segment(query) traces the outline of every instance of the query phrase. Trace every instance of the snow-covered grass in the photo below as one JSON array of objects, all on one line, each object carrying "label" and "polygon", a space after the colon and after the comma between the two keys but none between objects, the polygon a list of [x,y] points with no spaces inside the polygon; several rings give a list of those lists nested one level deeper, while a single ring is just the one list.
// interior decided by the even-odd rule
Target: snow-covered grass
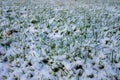
[{"label": "snow-covered grass", "polygon": [[0,80],[120,80],[120,2],[111,2],[104,0],[107,2],[101,1],[101,2],[96,0],[92,1],[86,0],[82,1],[76,0],[77,1],[65,0],[55,0],[57,1],[51,0],[49,1],[45,0],[20,0],[22,1],[16,0],[0,0]]}]

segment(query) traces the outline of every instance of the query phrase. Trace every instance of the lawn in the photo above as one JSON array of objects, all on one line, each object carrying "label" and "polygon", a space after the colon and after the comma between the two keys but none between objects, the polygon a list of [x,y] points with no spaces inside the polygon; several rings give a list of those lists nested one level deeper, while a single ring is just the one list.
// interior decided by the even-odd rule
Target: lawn
[{"label": "lawn", "polygon": [[120,0],[109,1],[111,0],[78,0],[72,1],[74,0],[20,0],[22,1],[16,0],[0,0],[0,80],[120,80]]}]

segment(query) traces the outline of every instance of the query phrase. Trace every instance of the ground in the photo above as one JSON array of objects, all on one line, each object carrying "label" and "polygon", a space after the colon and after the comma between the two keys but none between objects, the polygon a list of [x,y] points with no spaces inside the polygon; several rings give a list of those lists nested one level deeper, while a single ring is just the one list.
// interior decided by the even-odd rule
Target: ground
[{"label": "ground", "polygon": [[111,0],[74,0],[76,1],[70,0],[14,0],[0,0],[0,80],[120,80],[120,0],[109,1]]}]

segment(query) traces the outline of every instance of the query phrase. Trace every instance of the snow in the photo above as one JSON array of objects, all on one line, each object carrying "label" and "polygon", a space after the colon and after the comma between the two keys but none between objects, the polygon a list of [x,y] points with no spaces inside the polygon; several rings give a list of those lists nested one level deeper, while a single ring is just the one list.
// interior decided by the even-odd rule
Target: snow
[{"label": "snow", "polygon": [[[102,2],[93,2],[93,3],[85,1],[85,2],[81,0],[81,3],[79,0],[75,1],[69,0],[70,1],[65,0],[59,1],[60,0],[53,1],[55,0],[32,0],[28,1],[24,0],[25,1],[7,0],[3,0],[1,4],[0,13],[0,80],[15,80],[13,79],[22,80],[79,80],[119,80],[120,78],[120,28],[120,22],[119,18],[120,16],[119,3],[115,2],[113,6],[108,3]],[[13,29],[19,32],[11,32],[9,38],[6,33]]]}]

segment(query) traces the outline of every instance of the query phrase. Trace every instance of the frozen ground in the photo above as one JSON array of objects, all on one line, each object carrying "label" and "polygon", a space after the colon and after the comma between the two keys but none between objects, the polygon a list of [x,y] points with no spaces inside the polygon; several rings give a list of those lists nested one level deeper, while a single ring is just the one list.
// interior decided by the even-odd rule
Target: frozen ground
[{"label": "frozen ground", "polygon": [[77,1],[69,0],[20,0],[22,1],[16,0],[0,0],[0,80],[120,80],[120,4],[119,0],[114,1],[106,0],[99,1],[95,0],[75,0]]}]

